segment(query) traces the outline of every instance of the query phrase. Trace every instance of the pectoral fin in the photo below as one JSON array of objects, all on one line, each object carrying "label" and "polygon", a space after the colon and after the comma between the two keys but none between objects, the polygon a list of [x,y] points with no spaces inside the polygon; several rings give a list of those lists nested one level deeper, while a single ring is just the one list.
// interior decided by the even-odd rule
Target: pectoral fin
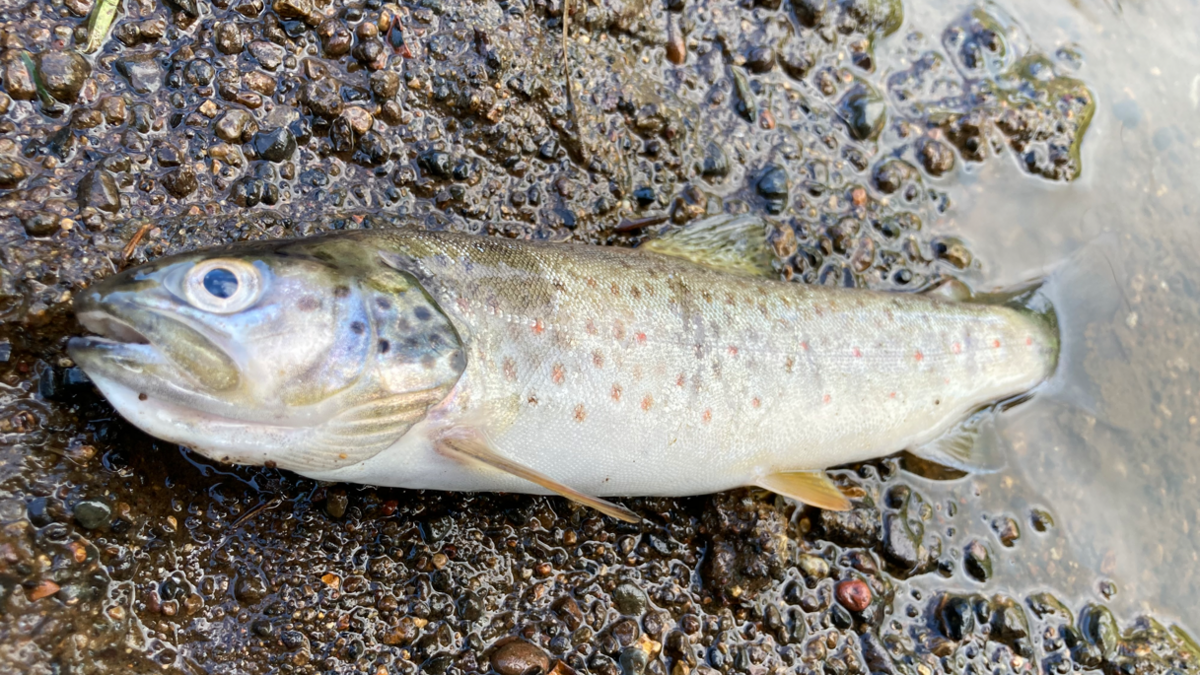
[{"label": "pectoral fin", "polygon": [[481,437],[475,435],[465,436],[445,436],[437,441],[437,450],[447,456],[463,461],[473,460],[529,481],[566,498],[620,520],[636,524],[642,520],[637,514],[623,507],[603,499],[588,495],[562,484],[539,472],[507,458],[501,456],[491,449]]},{"label": "pectoral fin", "polygon": [[758,486],[776,493],[822,509],[833,511],[846,511],[852,507],[849,500],[823,471],[799,471],[795,472],[779,472],[760,477],[757,481]]}]

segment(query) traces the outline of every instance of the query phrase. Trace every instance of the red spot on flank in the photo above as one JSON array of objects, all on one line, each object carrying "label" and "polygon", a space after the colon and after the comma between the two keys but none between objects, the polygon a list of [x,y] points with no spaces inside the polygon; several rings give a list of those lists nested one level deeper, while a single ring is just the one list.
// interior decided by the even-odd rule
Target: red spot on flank
[{"label": "red spot on flank", "polygon": [[706,424],[710,423],[712,418],[712,413],[710,409],[706,409],[702,415],[702,422]]},{"label": "red spot on flank", "polygon": [[1032,346],[1033,344],[1033,338],[1031,337],[1027,337],[1025,342],[1027,346]]},{"label": "red spot on flank", "polygon": [[594,335],[598,332],[593,319],[589,319],[586,321],[585,328],[586,332],[590,335]]},{"label": "red spot on flank", "polygon": [[676,379],[676,386],[683,387],[685,383],[685,376],[683,373],[679,373]]},{"label": "red spot on flank", "polygon": [[552,380],[557,385],[561,385],[565,378],[565,367],[561,364],[554,364],[552,371]]},{"label": "red spot on flank", "polygon": [[531,394],[528,398],[527,402],[530,406],[534,406],[538,405],[538,400],[536,396]]},{"label": "red spot on flank", "polygon": [[732,345],[728,347],[728,351],[730,355],[735,356],[738,354],[738,348]]},{"label": "red spot on flank", "polygon": [[574,417],[577,422],[583,422],[586,418],[586,412],[583,404],[578,404],[574,410]]},{"label": "red spot on flank", "polygon": [[861,358],[862,357],[862,353],[860,349],[856,347],[856,348],[853,349],[853,356],[857,358]]},{"label": "red spot on flank", "polygon": [[535,320],[532,330],[535,335],[541,335],[544,331],[544,327],[542,322],[540,318]]},{"label": "red spot on flank", "polygon": [[954,342],[951,349],[954,354],[960,354],[962,349],[960,343]]},{"label": "red spot on flank", "polygon": [[461,312],[468,312],[470,307],[469,302],[466,298],[460,297],[456,299],[456,303],[458,307]]},{"label": "red spot on flank", "polygon": [[586,281],[587,286],[591,288],[596,288],[598,285],[597,281],[592,277],[588,277]]},{"label": "red spot on flank", "polygon": [[598,368],[603,368],[604,364],[604,357],[602,353],[598,350],[592,354],[594,366]]},{"label": "red spot on flank", "polygon": [[919,362],[923,360],[924,356],[922,352],[918,350],[916,352],[914,356],[915,360]]},{"label": "red spot on flank", "polygon": [[653,404],[653,399],[651,395],[646,395],[641,402],[641,406],[644,411],[648,411],[652,408]]},{"label": "red spot on flank", "polygon": [[614,338],[622,341],[625,337],[625,327],[622,321],[618,320],[614,322],[613,333]]},{"label": "red spot on flank", "polygon": [[620,291],[619,287],[617,283],[613,282],[611,285],[611,291],[613,295],[618,296],[620,295]]},{"label": "red spot on flank", "polygon": [[502,368],[505,379],[509,381],[516,381],[516,367],[514,361],[510,358],[505,358],[503,364]]},{"label": "red spot on flank", "polygon": [[807,342],[802,340],[801,345],[801,346],[804,351],[809,351],[809,346]]},{"label": "red spot on flank", "polygon": [[1001,342],[999,339],[995,339],[992,344],[993,348],[1000,348],[1001,346]]},{"label": "red spot on flank", "polygon": [[641,290],[636,286],[631,286],[630,291],[631,295],[636,299],[640,299],[641,295]]},{"label": "red spot on flank", "polygon": [[889,394],[889,398],[895,399],[897,396],[897,392],[894,391]]},{"label": "red spot on flank", "polygon": [[643,344],[646,342],[646,336],[644,332],[638,332],[635,336],[636,342]]},{"label": "red spot on flank", "polygon": [[793,372],[794,362],[794,358],[790,356],[786,360],[785,364],[786,372],[790,374]]},{"label": "red spot on flank", "polygon": [[611,396],[614,401],[618,402],[621,400],[622,392],[622,387],[618,384],[613,384],[611,392]]},{"label": "red spot on flank", "polygon": [[823,402],[827,404],[831,402],[831,395],[826,393],[823,397]]},{"label": "red spot on flank", "polygon": [[758,408],[761,406],[761,401],[759,397],[754,397],[751,402],[753,407]]}]

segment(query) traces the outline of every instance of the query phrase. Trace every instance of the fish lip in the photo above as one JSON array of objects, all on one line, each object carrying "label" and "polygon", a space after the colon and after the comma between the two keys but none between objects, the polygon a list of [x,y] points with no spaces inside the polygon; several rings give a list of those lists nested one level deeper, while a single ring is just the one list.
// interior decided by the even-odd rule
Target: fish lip
[{"label": "fish lip", "polygon": [[87,330],[98,335],[75,339],[89,339],[94,342],[102,342],[122,344],[139,344],[148,345],[152,342],[131,324],[121,319],[111,312],[98,308],[94,308],[77,312],[77,320]]}]

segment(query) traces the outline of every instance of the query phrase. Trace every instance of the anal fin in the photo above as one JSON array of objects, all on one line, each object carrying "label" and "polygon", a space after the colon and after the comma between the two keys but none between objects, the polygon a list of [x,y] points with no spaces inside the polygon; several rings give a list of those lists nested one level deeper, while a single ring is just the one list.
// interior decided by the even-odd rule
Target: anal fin
[{"label": "anal fin", "polygon": [[485,440],[477,434],[451,434],[442,437],[436,443],[437,450],[445,455],[461,461],[473,460],[531,482],[566,498],[622,521],[633,523],[641,522],[640,516],[626,508],[603,499],[585,494],[561,483],[533,469],[498,454],[490,448]]},{"label": "anal fin", "polygon": [[759,487],[822,509],[833,511],[845,511],[851,508],[850,501],[832,481],[824,471],[797,471],[793,472],[779,472],[759,477],[756,483]]}]

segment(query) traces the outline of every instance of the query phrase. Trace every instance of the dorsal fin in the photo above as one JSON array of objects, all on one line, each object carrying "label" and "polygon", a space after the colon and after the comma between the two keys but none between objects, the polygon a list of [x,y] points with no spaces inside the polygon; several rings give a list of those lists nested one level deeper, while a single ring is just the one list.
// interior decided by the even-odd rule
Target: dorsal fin
[{"label": "dorsal fin", "polygon": [[663,255],[678,257],[724,272],[748,276],[763,276],[774,279],[777,275],[771,264],[772,260],[771,248],[768,241],[768,228],[773,227],[767,220],[751,215],[720,215],[693,222],[683,227],[672,229],[657,237],[641,244],[638,250],[647,250]]}]

